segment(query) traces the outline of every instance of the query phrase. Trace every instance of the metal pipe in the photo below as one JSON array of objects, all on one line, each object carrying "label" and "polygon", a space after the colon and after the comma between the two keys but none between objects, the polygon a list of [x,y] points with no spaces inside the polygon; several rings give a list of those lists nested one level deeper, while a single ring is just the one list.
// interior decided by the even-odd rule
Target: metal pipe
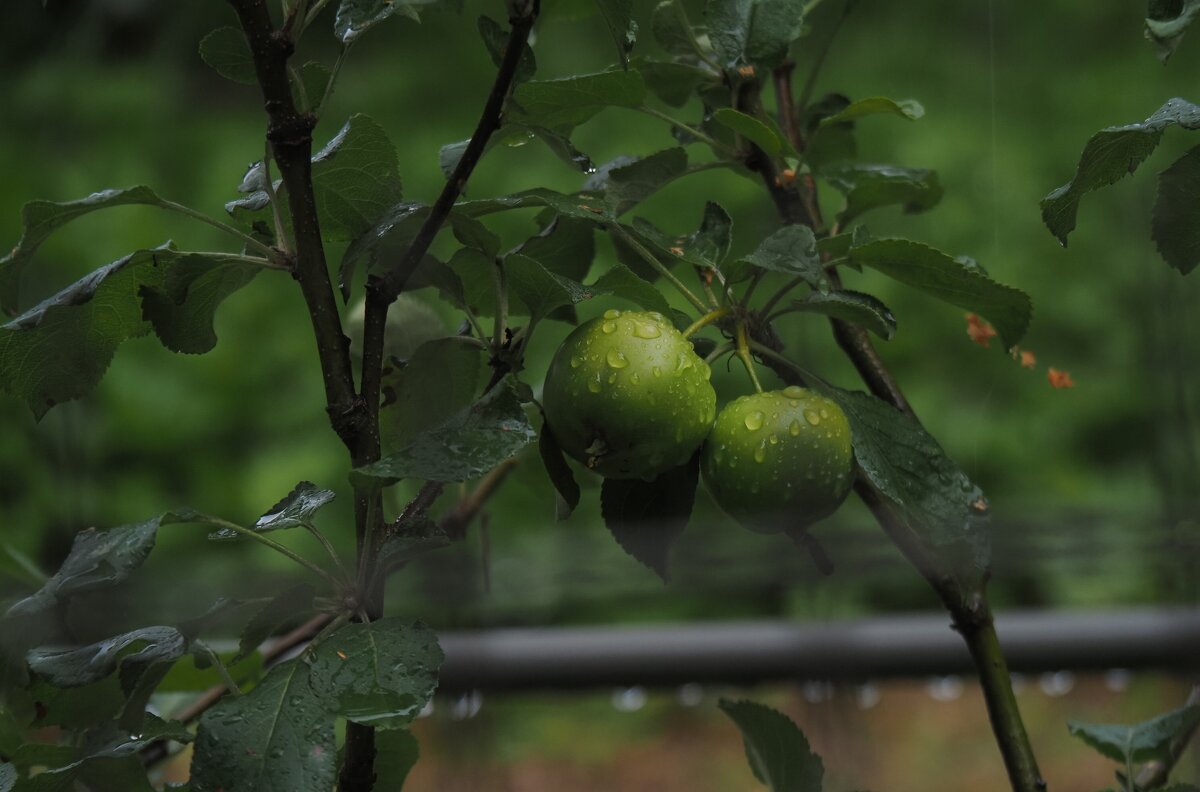
[{"label": "metal pipe", "polygon": [[[593,688],[625,685],[672,686],[689,683],[742,684],[806,679],[840,681],[971,673],[970,657],[945,616],[920,614],[814,624],[783,621],[613,627],[498,629],[441,632],[439,639],[447,657],[440,673],[440,690],[514,691]],[[997,626],[1011,669],[1023,672],[1121,669],[1195,671],[1200,665],[1200,609],[1139,609],[1109,612],[1016,612],[997,617]]]}]

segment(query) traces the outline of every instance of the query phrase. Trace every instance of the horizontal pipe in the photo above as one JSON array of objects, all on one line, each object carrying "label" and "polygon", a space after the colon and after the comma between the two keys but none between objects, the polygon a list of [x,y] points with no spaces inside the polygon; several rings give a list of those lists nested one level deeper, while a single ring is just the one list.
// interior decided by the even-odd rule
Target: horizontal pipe
[{"label": "horizontal pipe", "polygon": [[[438,638],[446,655],[438,686],[445,691],[522,691],[589,688],[630,685],[669,686],[691,683],[743,684],[795,680],[847,681],[971,672],[971,658],[945,616],[921,614],[819,623],[772,621],[619,627],[497,629],[441,632]],[[1140,609],[1111,612],[1018,612],[997,616],[997,627],[1011,670],[1023,672],[1123,669],[1189,671],[1200,669],[1200,609]]]}]

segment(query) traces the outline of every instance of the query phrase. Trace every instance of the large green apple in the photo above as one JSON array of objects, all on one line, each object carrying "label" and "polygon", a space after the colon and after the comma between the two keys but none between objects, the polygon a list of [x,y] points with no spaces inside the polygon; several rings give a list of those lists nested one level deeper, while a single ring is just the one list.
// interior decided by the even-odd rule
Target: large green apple
[{"label": "large green apple", "polygon": [[661,313],[609,310],[602,316],[580,325],[563,341],[550,364],[545,381],[543,403],[547,423],[563,450],[606,478],[650,480],[687,462],[707,437],[717,411],[710,367],[695,353],[691,344]]},{"label": "large green apple", "polygon": [[833,513],[847,496],[853,480],[853,457],[850,426],[844,413],[836,403],[808,389],[793,386],[780,390],[743,396],[726,405],[717,418],[701,457],[701,470],[707,486],[717,503],[731,516],[750,529],[766,533],[803,528]]}]

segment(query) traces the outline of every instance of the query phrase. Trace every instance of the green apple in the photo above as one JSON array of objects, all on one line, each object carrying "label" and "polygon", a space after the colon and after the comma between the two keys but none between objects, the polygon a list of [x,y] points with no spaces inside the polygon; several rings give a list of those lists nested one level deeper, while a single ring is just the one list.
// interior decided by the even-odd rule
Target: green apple
[{"label": "green apple", "polygon": [[767,533],[803,528],[833,513],[846,497],[853,480],[853,456],[850,425],[839,405],[811,390],[794,386],[781,390],[743,396],[726,405],[720,412],[702,453],[701,469],[706,485],[717,503],[732,517],[751,530]]},{"label": "green apple", "polygon": [[548,369],[542,401],[547,423],[563,450],[606,478],[651,480],[687,462],[704,442],[716,415],[716,398],[709,366],[696,354],[690,342],[660,313],[609,310],[602,316],[580,325],[562,342]]}]

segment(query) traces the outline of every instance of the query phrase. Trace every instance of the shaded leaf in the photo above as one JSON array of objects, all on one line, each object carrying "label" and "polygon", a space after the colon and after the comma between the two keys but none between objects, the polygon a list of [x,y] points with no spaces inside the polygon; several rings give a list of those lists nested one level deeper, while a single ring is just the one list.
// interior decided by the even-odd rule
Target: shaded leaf
[{"label": "shaded leaf", "polygon": [[184,254],[165,271],[161,283],[141,286],[139,290],[144,318],[150,322],[163,345],[172,351],[190,354],[202,354],[216,347],[217,338],[213,325],[216,310],[227,297],[247,285],[260,271],[261,267],[230,257]]},{"label": "shaded leaf", "polygon": [[1144,35],[1154,45],[1157,55],[1161,61],[1166,62],[1178,46],[1188,28],[1200,12],[1200,0],[1149,0]]},{"label": "shaded leaf", "polygon": [[839,259],[845,257],[852,248],[866,243],[871,240],[871,236],[865,227],[860,225],[855,227],[852,231],[844,232],[840,234],[819,239],[816,244],[818,253],[825,255],[832,259]]},{"label": "shaded leaf", "polygon": [[457,413],[443,424],[416,437],[412,443],[373,464],[355,469],[351,475],[355,480],[381,485],[408,478],[438,481],[465,481],[482,475],[520,451],[534,439],[536,434],[530,425],[510,380],[506,380],[470,407]]},{"label": "shaded leaf", "polygon": [[8,762],[5,762],[0,765],[0,792],[11,792],[18,781],[18,773],[16,767]]},{"label": "shaded leaf", "polygon": [[666,583],[669,579],[668,557],[671,545],[685,529],[692,511],[699,474],[699,454],[688,463],[663,474],[653,481],[605,479],[601,487],[601,509],[606,525],[624,550],[653,571]]},{"label": "shaded leaf", "polygon": [[632,16],[633,0],[595,0],[608,28],[616,46],[620,62],[624,68],[628,68],[629,62],[629,55],[636,42],[638,27]]},{"label": "shaded leaf", "polygon": [[901,205],[906,213],[917,213],[929,210],[941,200],[943,189],[936,172],[931,170],[904,168],[888,165],[857,163],[845,163],[822,168],[819,175],[845,196],[846,205],[838,216],[841,224],[846,225],[868,210],[891,205]]},{"label": "shaded leaf", "polygon": [[437,685],[437,675],[443,656],[433,631],[421,623],[386,617],[367,624],[348,624],[323,640],[310,657],[309,682],[316,697],[328,711],[357,723],[381,729],[400,729],[410,724],[431,698]]},{"label": "shaded leaf", "polygon": [[[477,22],[477,27],[494,64],[497,68],[501,66],[509,40],[509,32],[503,29],[499,23],[487,16],[480,16]],[[514,77],[514,84],[522,83],[532,78],[536,72],[537,66],[534,54],[530,46],[524,46],[517,65]]]},{"label": "shaded leaf", "polygon": [[614,106],[636,108],[643,103],[645,96],[645,84],[641,75],[634,71],[617,71],[575,76],[562,79],[542,81],[530,81],[517,86],[512,95],[514,120],[563,132],[567,132],[590,119],[606,107]]},{"label": "shaded leaf", "polygon": [[234,82],[249,85],[255,84],[257,80],[254,62],[249,45],[243,32],[239,27],[225,26],[212,31],[201,40],[199,50],[202,59],[221,76]]},{"label": "shaded leaf", "polygon": [[380,570],[389,570],[408,562],[421,555],[448,546],[451,542],[450,538],[442,528],[426,515],[423,519],[406,520],[404,528],[385,537],[377,557],[377,563]]},{"label": "shaded leaf", "polygon": [[374,736],[377,752],[374,770],[376,774],[376,788],[380,790],[400,790],[412,768],[419,758],[419,747],[416,739],[408,730],[388,730],[379,732]]},{"label": "shaded leaf", "polygon": [[922,105],[914,99],[896,100],[879,96],[875,96],[854,101],[836,113],[823,117],[819,122],[819,127],[823,127],[855,120],[866,115],[879,114],[891,114],[910,120],[915,120],[923,117],[925,111]]},{"label": "shaded leaf", "polygon": [[1160,174],[1158,192],[1153,213],[1152,236],[1161,255],[1168,264],[1183,274],[1191,272],[1200,260],[1200,145],[1191,149]]},{"label": "shaded leaf", "polygon": [[350,44],[372,27],[398,13],[415,21],[419,21],[418,8],[437,4],[445,0],[342,0],[338,8],[334,22],[334,33],[343,44]]},{"label": "shaded leaf", "polygon": [[1008,349],[1017,344],[1025,333],[1032,316],[1032,302],[1026,293],[991,280],[976,267],[971,267],[941,251],[913,241],[900,239],[880,239],[852,248],[847,254],[849,262],[872,268],[896,280],[951,304],[982,315],[993,323]]},{"label": "shaded leaf", "polygon": [[375,271],[378,265],[388,265],[399,258],[412,241],[429,212],[429,207],[423,204],[403,202],[390,207],[370,228],[363,232],[349,244],[343,254],[339,267],[339,286],[344,300],[348,300],[354,277],[359,261],[366,258],[369,271]]},{"label": "shaded leaf", "polygon": [[1185,129],[1200,129],[1200,107],[1182,99],[1172,98],[1144,122],[1106,128],[1093,135],[1086,144],[1077,166],[1074,178],[1045,196],[1041,201],[1042,217],[1047,227],[1062,244],[1066,245],[1068,235],[1075,228],[1079,203],[1085,194],[1118,181],[1135,170],[1154,151],[1168,126],[1178,125]]},{"label": "shaded leaf", "polygon": [[871,295],[851,290],[837,290],[826,293],[812,292],[802,300],[797,300],[792,303],[792,308],[797,311],[822,314],[860,325],[886,340],[891,340],[895,332],[896,322],[894,315],[881,301]]},{"label": "shaded leaf", "polygon": [[773,792],[821,792],[824,770],[821,758],[812,751],[805,736],[792,720],[776,710],[754,702],[722,699],[719,703],[721,710],[732,719],[742,733],[747,759],[756,778]]},{"label": "shaded leaf", "polygon": [[334,719],[319,702],[309,684],[308,665],[298,660],[292,660],[277,666],[247,695],[224,698],[202,716],[196,737],[194,758],[191,767],[191,784],[194,792],[327,792],[334,786],[335,763]]},{"label": "shaded leaf", "polygon": [[743,263],[752,267],[801,277],[812,288],[821,291],[829,291],[830,285],[816,247],[816,240],[810,227],[798,225],[788,225],[779,229],[761,242],[754,252],[742,259]]},{"label": "shaded leaf", "polygon": [[616,263],[595,281],[594,286],[617,297],[627,300],[644,309],[668,315],[670,311],[670,305],[660,291],[651,283],[643,279],[623,264]]},{"label": "shaded leaf", "polygon": [[579,503],[581,495],[579,486],[557,440],[547,423],[543,423],[539,438],[539,451],[545,468],[556,494],[556,517],[560,520],[567,519]]},{"label": "shaded leaf", "polygon": [[[302,481],[291,492],[260,516],[251,529],[260,533],[302,526],[312,526],[315,513],[334,498],[334,493],[326,489],[321,489],[310,482]],[[209,539],[235,540],[242,537],[239,533],[227,528],[221,528],[209,534]]]},{"label": "shaded leaf", "polygon": [[643,76],[647,89],[659,99],[672,107],[683,107],[688,101],[701,83],[712,83],[718,79],[715,74],[699,67],[686,63],[638,59],[630,63]]},{"label": "shaded leaf", "polygon": [[[63,649],[45,647],[32,650],[27,654],[27,661],[32,671],[57,687],[77,687],[99,681],[120,668],[122,685],[127,693],[149,664],[176,659],[186,654],[186,640],[179,630],[165,625],[138,629],[84,647]],[[136,652],[126,653],[131,647],[138,647]]]},{"label": "shaded leaf", "polygon": [[981,489],[972,482],[926,430],[914,419],[874,396],[865,393],[845,391],[817,383],[817,387],[843,409],[851,424],[855,457],[864,474],[898,509],[900,515],[934,552],[945,568],[966,580],[975,580],[987,569],[990,556],[990,536],[988,530],[988,505]]},{"label": "shaded leaf", "polygon": [[655,7],[652,17],[651,27],[653,36],[657,43],[670,54],[680,56],[690,56],[695,54],[696,48],[692,32],[684,11],[677,0],[664,0]]},{"label": "shaded leaf", "polygon": [[709,35],[714,50],[726,70],[734,70],[743,65],[751,65],[766,70],[781,65],[787,57],[790,44],[801,35],[803,28],[804,0],[708,0],[706,7]]},{"label": "shaded leaf", "polygon": [[514,313],[528,313],[532,323],[541,320],[563,306],[571,306],[592,298],[603,292],[593,287],[588,287],[550,272],[533,259],[521,254],[513,254],[506,257],[504,263],[510,294],[520,301],[523,307],[510,305],[510,310],[515,308]]},{"label": "shaded leaf", "polygon": [[254,613],[242,630],[239,639],[239,651],[232,660],[232,664],[236,664],[251,655],[282,625],[294,620],[296,616],[310,610],[316,591],[309,583],[300,583],[277,594],[266,604]]},{"label": "shaded leaf", "polygon": [[26,203],[21,210],[23,233],[17,244],[10,253],[0,259],[0,308],[11,315],[18,310],[17,297],[20,276],[24,268],[32,259],[40,245],[55,231],[70,222],[94,211],[124,205],[138,205],[163,206],[165,202],[147,186],[137,186],[125,189],[111,189],[99,191],[81,199],[65,202],[37,200]]},{"label": "shaded leaf", "polygon": [[542,231],[526,240],[515,251],[535,260],[549,271],[581,283],[589,273],[595,254],[594,224],[565,216],[556,216]]},{"label": "shaded leaf", "polygon": [[788,144],[770,128],[760,120],[750,115],[731,108],[721,108],[712,113],[713,120],[749,140],[771,157],[778,157],[785,147],[790,148]]},{"label": "shaded leaf", "polygon": [[297,105],[307,111],[315,111],[320,105],[333,79],[333,74],[331,69],[320,62],[308,61],[300,68],[298,80],[293,82],[293,90],[296,95]]},{"label": "shaded leaf", "polygon": [[1140,723],[1131,725],[1097,724],[1069,721],[1068,728],[1071,733],[1105,756],[1123,764],[1127,762],[1138,763],[1167,758],[1171,743],[1200,721],[1200,705],[1190,705]]},{"label": "shaded leaf", "polygon": [[676,147],[641,158],[623,157],[601,166],[584,184],[584,191],[602,193],[606,203],[614,217],[622,215],[672,181],[686,172],[688,159],[684,149]]},{"label": "shaded leaf", "polygon": [[386,451],[408,447],[424,431],[440,425],[462,410],[468,408],[481,391],[485,380],[485,359],[480,349],[457,338],[440,338],[422,344],[405,364],[394,368],[384,375],[380,427]]},{"label": "shaded leaf", "polygon": [[705,207],[699,229],[688,237],[685,247],[693,254],[708,262],[714,267],[719,267],[726,257],[730,248],[732,239],[732,219],[722,206],[712,201],[707,201]]}]

